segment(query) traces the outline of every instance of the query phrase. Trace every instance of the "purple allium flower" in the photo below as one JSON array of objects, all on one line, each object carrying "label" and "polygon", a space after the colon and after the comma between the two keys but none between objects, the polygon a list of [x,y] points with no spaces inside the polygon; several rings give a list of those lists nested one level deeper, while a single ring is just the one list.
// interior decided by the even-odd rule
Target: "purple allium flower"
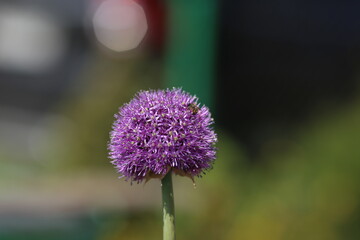
[{"label": "purple allium flower", "polygon": [[176,174],[189,177],[200,176],[205,170],[210,169],[215,158],[216,150],[214,145],[217,141],[217,137],[210,125],[214,123],[208,108],[204,106],[199,106],[197,97],[191,95],[180,89],[140,91],[133,100],[123,106],[119,110],[119,114],[115,114],[116,119],[113,125],[113,129],[110,134],[110,142],[108,146],[110,153],[111,163],[114,164],[120,174],[128,180],[140,182],[152,178],[162,178],[172,169]]}]

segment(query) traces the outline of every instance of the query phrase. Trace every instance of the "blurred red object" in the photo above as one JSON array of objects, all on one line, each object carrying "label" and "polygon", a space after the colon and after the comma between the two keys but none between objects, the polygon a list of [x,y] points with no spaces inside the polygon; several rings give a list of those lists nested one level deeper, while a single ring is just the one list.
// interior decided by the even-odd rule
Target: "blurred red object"
[{"label": "blurred red object", "polygon": [[143,7],[147,17],[149,30],[148,31],[148,35],[146,38],[146,44],[150,46],[155,52],[161,54],[163,51],[165,43],[165,36],[166,18],[165,1],[161,0],[135,0]]}]

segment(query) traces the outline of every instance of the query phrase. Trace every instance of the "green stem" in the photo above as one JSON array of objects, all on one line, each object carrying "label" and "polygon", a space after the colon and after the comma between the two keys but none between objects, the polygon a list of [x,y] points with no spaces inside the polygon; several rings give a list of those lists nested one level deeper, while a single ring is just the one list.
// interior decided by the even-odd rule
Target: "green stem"
[{"label": "green stem", "polygon": [[163,210],[163,240],[175,240],[175,216],[174,199],[172,181],[172,173],[173,172],[169,171],[166,176],[162,179],[161,184],[162,182],[162,188]]}]

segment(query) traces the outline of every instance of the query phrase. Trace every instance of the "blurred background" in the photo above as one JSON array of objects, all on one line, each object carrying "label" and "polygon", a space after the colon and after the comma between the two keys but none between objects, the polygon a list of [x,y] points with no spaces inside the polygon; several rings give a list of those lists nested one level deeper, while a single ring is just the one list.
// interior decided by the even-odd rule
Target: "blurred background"
[{"label": "blurred background", "polygon": [[146,184],[133,185],[120,179],[107,157],[107,143],[114,113],[139,90],[179,86],[199,97],[201,102],[210,106],[216,122],[215,128],[219,136],[218,155],[214,168],[204,178],[196,179],[196,190],[190,180],[179,177],[174,178],[178,239],[241,240],[352,240],[360,238],[360,14],[360,2],[347,0],[308,1],[304,0],[284,1],[216,0],[147,0],[137,1],[144,9],[149,24],[147,35],[137,49],[122,53],[115,53],[103,47],[95,38],[91,20],[94,10],[103,0],[0,0],[0,239],[55,240],[73,240],[162,239],[160,181],[153,180]]}]

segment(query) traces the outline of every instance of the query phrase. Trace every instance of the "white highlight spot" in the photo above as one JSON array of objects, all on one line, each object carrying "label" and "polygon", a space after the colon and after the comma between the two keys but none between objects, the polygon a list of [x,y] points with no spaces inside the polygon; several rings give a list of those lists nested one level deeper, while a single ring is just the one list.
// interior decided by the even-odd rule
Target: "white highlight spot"
[{"label": "white highlight spot", "polygon": [[0,5],[0,67],[3,68],[17,71],[34,73],[43,72],[56,65],[63,55],[66,47],[64,34],[59,23],[51,16],[39,9],[28,9],[17,7],[12,7],[4,5]]},{"label": "white highlight spot", "polygon": [[97,39],[100,43],[109,49],[118,52],[132,50],[138,46],[144,38],[148,28],[146,17],[144,11],[140,5],[131,0],[105,0],[97,9],[93,18],[94,31]]}]

